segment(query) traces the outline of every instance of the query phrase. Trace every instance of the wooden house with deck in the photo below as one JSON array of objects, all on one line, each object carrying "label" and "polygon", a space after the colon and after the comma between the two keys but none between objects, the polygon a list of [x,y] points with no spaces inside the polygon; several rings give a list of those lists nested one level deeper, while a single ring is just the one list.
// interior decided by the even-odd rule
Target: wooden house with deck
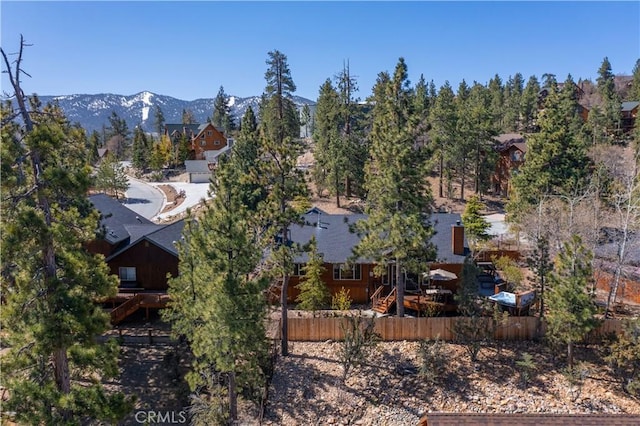
[{"label": "wooden house with deck", "polygon": [[139,309],[162,308],[166,307],[168,301],[167,290],[167,275],[178,276],[178,254],[175,244],[181,238],[184,221],[179,221],[169,225],[158,225],[140,216],[117,201],[103,194],[98,194],[90,197],[91,202],[101,214],[101,227],[98,238],[86,245],[90,252],[103,254],[112,274],[118,276],[120,281],[117,295],[103,302],[112,309],[111,314],[112,323],[118,323]]},{"label": "wooden house with deck", "polygon": [[[344,288],[349,291],[349,295],[353,302],[361,304],[373,303],[375,308],[385,311],[389,310],[395,301],[393,297],[395,286],[395,266],[390,264],[384,276],[376,276],[374,272],[375,264],[369,259],[357,259],[349,264],[353,249],[360,240],[357,234],[350,232],[351,225],[368,217],[363,214],[328,214],[314,207],[303,216],[304,224],[293,226],[289,237],[292,242],[303,245],[307,243],[315,236],[319,253],[323,256],[325,270],[322,278],[332,295]],[[456,291],[458,279],[462,270],[462,265],[469,252],[459,214],[434,213],[430,219],[436,231],[432,241],[437,250],[437,258],[424,269],[441,269],[451,272],[456,278],[435,283],[422,277],[405,274],[407,290],[405,305],[411,309],[421,310],[417,298],[412,297],[411,292],[424,295],[426,290],[434,290],[434,299],[450,299]],[[295,258],[294,273],[290,280],[288,288],[288,300],[294,302],[299,293],[296,287],[304,274],[304,265],[308,260],[307,253],[301,253]],[[444,303],[438,308],[456,310],[452,303]],[[273,289],[273,296],[277,297],[280,288],[276,285]],[[423,296],[422,302],[428,302]]]}]

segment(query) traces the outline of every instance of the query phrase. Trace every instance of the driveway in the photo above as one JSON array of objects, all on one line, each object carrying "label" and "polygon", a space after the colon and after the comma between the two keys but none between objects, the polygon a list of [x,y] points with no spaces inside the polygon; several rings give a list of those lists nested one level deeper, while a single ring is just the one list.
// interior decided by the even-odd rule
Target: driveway
[{"label": "driveway", "polygon": [[166,219],[184,212],[190,207],[200,203],[204,199],[210,199],[209,189],[210,187],[209,183],[196,183],[174,182],[169,182],[155,183],[156,182],[150,184],[155,186],[162,185],[168,185],[173,186],[176,190],[176,192],[185,191],[185,200],[177,207],[164,214],[159,214],[154,218],[159,219]]},{"label": "driveway", "polygon": [[165,197],[163,192],[154,186],[147,183],[131,177],[129,177],[130,188],[125,192],[126,200],[123,204],[140,215],[150,220],[156,216],[161,210],[165,202]]}]

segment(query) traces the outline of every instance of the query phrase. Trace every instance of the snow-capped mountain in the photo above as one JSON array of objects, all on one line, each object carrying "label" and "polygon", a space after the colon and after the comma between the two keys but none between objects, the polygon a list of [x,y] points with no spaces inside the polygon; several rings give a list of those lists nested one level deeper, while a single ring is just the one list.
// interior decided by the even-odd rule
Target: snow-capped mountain
[{"label": "snow-capped mountain", "polygon": [[[128,96],[113,94],[97,94],[93,95],[81,94],[58,96],[39,96],[42,103],[57,102],[72,123],[78,123],[89,132],[96,130],[100,131],[103,126],[109,126],[108,118],[114,111],[121,118],[125,119],[130,130],[140,124],[145,131],[151,132],[155,131],[155,120],[154,116],[157,105],[162,111],[166,123],[181,123],[183,110],[191,110],[197,122],[203,122],[213,115],[214,98],[205,98],[188,101],[144,91],[137,94]],[[229,96],[229,103],[232,113],[237,123],[250,105],[257,114],[260,96],[255,96],[243,98],[235,96]],[[306,104],[314,106],[315,102],[298,96],[294,96],[294,102],[300,107]]]}]

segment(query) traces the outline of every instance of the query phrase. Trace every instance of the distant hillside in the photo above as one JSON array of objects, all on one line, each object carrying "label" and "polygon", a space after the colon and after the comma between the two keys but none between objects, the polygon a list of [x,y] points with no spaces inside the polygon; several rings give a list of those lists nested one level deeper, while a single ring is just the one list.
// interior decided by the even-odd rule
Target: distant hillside
[{"label": "distant hillside", "polygon": [[[56,101],[64,111],[68,119],[74,123],[79,123],[89,132],[96,130],[101,130],[103,125],[109,125],[108,118],[114,110],[119,117],[125,119],[130,129],[140,124],[144,130],[150,132],[154,132],[154,113],[156,105],[160,106],[167,123],[180,123],[182,119],[182,110],[191,110],[197,122],[203,122],[212,115],[214,98],[205,98],[188,101],[144,91],[137,94],[128,96],[113,94],[97,94],[93,95],[81,94],[57,96],[38,96],[43,104]],[[233,116],[238,122],[250,105],[257,112],[260,96],[256,96],[243,98],[230,96],[229,102]],[[315,106],[315,102],[305,98],[294,96],[294,100],[299,107],[307,104]]]}]

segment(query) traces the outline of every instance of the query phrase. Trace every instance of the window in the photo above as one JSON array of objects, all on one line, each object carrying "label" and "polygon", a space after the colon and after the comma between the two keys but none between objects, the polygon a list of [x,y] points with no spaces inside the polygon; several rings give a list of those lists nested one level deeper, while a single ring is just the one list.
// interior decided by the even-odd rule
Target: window
[{"label": "window", "polygon": [[206,145],[206,141],[205,140],[201,140],[200,143],[201,146],[205,146]]},{"label": "window", "polygon": [[294,263],[294,271],[292,275],[295,276],[302,276],[305,274],[304,271],[305,264],[299,263]]},{"label": "window", "polygon": [[136,268],[134,267],[119,267],[119,276],[121,281],[136,281]]},{"label": "window", "polygon": [[349,267],[344,264],[333,264],[333,270],[334,280],[361,280],[361,264],[356,264]]},{"label": "window", "polygon": [[201,139],[204,139],[205,138],[205,134],[203,132],[201,135]]},{"label": "window", "polygon": [[214,143],[214,145],[220,145],[220,141],[219,140],[215,140]]},{"label": "window", "polygon": [[210,130],[207,131],[207,136],[212,136],[212,131]]}]

